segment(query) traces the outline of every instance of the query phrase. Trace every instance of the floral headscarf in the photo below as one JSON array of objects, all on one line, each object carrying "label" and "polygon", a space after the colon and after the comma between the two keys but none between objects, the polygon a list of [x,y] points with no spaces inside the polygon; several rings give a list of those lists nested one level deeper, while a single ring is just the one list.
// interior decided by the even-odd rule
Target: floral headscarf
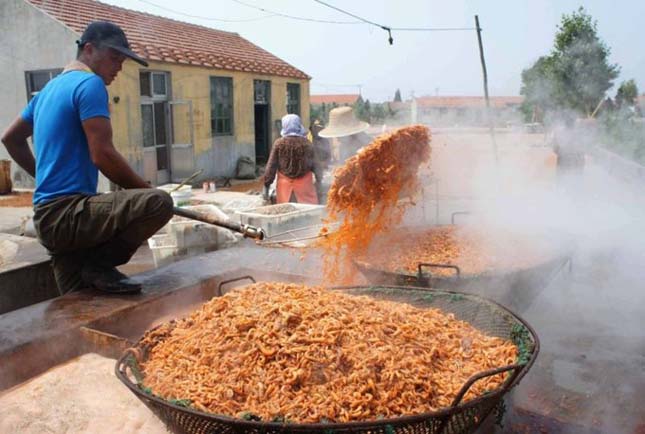
[{"label": "floral headscarf", "polygon": [[302,124],[301,120],[299,116],[295,114],[286,114],[282,119],[282,123],[281,136],[284,137],[295,136],[306,137],[307,131]]}]

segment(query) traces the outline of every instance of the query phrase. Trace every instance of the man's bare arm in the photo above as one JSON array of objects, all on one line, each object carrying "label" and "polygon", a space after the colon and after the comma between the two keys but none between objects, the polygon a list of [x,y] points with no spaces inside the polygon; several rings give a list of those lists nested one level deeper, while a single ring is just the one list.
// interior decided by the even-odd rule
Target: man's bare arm
[{"label": "man's bare arm", "polygon": [[102,173],[109,179],[116,184],[126,189],[139,188],[150,188],[150,185],[139,176],[129,165],[127,161],[115,148],[112,139],[112,129],[110,120],[102,117],[96,117],[85,120],[82,124],[87,138],[91,158],[93,162]]},{"label": "man's bare arm", "polygon": [[35,178],[35,159],[26,139],[31,136],[33,131],[31,124],[23,119],[19,115],[4,133],[1,139],[9,154],[15,162],[31,176]]}]

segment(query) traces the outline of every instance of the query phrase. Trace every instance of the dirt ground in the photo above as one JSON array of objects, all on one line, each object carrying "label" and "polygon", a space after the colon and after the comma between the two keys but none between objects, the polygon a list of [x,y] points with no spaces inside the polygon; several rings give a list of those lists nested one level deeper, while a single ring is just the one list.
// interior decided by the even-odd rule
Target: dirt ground
[{"label": "dirt ground", "polygon": [[31,192],[15,192],[5,195],[0,195],[0,207],[32,207],[33,193]]},{"label": "dirt ground", "polygon": [[252,190],[261,192],[263,187],[263,183],[262,178],[258,178],[258,179],[240,182],[238,181],[229,187],[223,187],[218,189],[224,191],[242,192],[246,192]]}]

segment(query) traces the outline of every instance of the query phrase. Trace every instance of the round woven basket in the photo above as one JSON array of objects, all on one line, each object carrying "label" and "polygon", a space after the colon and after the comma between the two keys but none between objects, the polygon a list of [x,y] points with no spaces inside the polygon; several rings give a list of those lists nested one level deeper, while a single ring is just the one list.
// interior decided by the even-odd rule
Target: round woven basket
[{"label": "round woven basket", "polygon": [[[345,287],[333,289],[355,295],[366,295],[376,298],[408,303],[421,308],[433,307],[454,314],[457,319],[465,321],[486,334],[514,341],[518,348],[519,356],[516,364],[500,367],[473,375],[462,387],[450,406],[436,411],[422,414],[361,422],[303,424],[270,422],[246,420],[202,412],[180,402],[171,402],[156,396],[143,386],[144,378],[139,365],[147,358],[147,349],[139,345],[127,350],[116,363],[116,375],[137,397],[166,423],[169,429],[176,433],[213,434],[227,433],[270,434],[276,433],[373,434],[408,434],[469,433],[474,432],[501,402],[504,395],[521,380],[534,362],[539,350],[539,340],[532,328],[524,320],[499,304],[475,295],[425,288],[388,286],[384,287]],[[482,379],[507,372],[505,380],[498,388],[468,401],[462,400],[471,386]]]}]

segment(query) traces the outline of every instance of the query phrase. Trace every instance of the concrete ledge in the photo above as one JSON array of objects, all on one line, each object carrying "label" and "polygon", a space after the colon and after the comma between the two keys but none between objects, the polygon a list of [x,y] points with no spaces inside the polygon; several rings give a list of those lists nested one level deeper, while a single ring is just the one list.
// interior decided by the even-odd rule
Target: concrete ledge
[{"label": "concrete ledge", "polygon": [[50,299],[59,295],[50,264],[50,258],[45,249],[40,245],[36,239],[7,234],[0,234],[0,314],[4,313],[46,300]]}]

